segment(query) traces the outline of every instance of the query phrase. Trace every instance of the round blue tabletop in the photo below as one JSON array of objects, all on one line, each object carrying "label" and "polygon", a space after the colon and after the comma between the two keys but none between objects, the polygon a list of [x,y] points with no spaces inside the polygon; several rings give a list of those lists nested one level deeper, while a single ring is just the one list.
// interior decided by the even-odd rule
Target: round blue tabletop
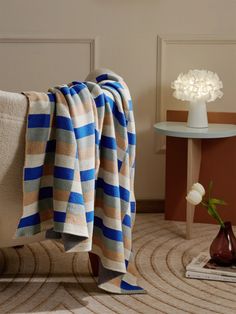
[{"label": "round blue tabletop", "polygon": [[163,135],[175,137],[190,138],[197,138],[202,139],[206,138],[210,139],[217,138],[224,138],[229,137],[236,136],[236,125],[230,124],[219,124],[209,123],[208,128],[193,128],[187,127],[187,126],[186,122],[159,122],[154,125],[155,130],[159,133]]}]

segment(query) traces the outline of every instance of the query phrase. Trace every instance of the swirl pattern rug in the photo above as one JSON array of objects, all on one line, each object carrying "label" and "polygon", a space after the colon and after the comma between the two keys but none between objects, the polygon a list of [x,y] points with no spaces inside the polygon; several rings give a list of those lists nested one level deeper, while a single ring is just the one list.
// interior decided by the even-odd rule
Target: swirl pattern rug
[{"label": "swirl pattern rug", "polygon": [[175,314],[182,313],[221,313],[225,314],[236,313],[236,283],[229,283],[191,279],[185,279],[184,274],[185,265],[201,251],[207,251],[211,242],[218,230],[218,226],[205,224],[194,224],[194,238],[190,240],[185,240],[185,223],[165,221],[162,214],[138,214],[133,238],[136,267],[140,277],[140,283],[147,291],[147,295],[113,295],[105,293],[97,288],[96,279],[92,276],[87,253],[64,253],[61,245],[55,242],[49,241],[27,245],[21,248],[5,248],[0,250],[1,273],[0,280],[0,313],[118,313],[171,313]]}]

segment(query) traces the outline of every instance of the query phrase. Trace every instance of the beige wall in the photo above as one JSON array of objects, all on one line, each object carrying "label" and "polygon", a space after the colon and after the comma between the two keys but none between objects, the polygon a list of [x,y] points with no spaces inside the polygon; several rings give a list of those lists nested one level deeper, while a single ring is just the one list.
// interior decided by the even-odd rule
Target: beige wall
[{"label": "beige wall", "polygon": [[[226,99],[216,110],[228,111],[235,110],[232,88],[236,77],[236,71],[231,71],[231,66],[236,67],[233,63],[236,58],[235,46],[236,32],[236,0],[134,0],[39,0],[14,0],[8,1],[0,0],[0,38],[61,38],[90,39],[84,43],[51,43],[52,46],[36,43],[42,47],[37,48],[33,42],[21,43],[14,43],[0,42],[0,89],[16,90],[23,89],[40,89],[58,83],[70,80],[70,75],[81,80],[91,68],[91,62],[95,61],[97,67],[105,67],[113,69],[125,78],[130,88],[133,97],[138,137],[137,160],[136,193],[137,198],[164,198],[164,154],[157,154],[153,127],[160,104],[156,107],[156,99],[157,59],[162,66],[162,76],[161,89],[164,98],[158,99],[165,111],[166,102],[174,107],[176,104],[170,96],[169,83],[182,68],[194,65],[207,67],[211,59],[212,46],[207,47],[207,58],[196,62],[194,57],[185,64],[184,54],[188,54],[188,46],[184,52],[178,40],[184,37],[188,39],[195,38],[201,38],[205,35],[219,39],[231,39],[229,49],[222,49],[215,61],[209,65],[213,71],[219,61],[224,60],[221,67],[215,68],[232,87],[225,87],[227,92]],[[157,34],[163,38],[177,38],[177,45],[167,47],[166,56],[160,60],[160,55],[157,57]],[[67,57],[69,70],[64,65],[60,67],[60,61]],[[96,37],[95,56],[93,59],[93,41]],[[50,62],[54,53],[57,55],[55,64]],[[204,47],[198,45],[199,53],[203,55]],[[78,56],[77,62],[70,63],[71,59],[75,60]],[[190,55],[194,56],[193,45]],[[58,67],[54,74],[53,67]]]}]

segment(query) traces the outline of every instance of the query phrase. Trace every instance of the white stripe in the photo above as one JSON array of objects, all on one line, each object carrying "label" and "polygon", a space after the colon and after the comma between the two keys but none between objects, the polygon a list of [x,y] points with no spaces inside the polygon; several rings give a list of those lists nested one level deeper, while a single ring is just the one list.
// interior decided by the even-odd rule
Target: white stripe
[{"label": "white stripe", "polygon": [[39,212],[38,207],[38,201],[35,202],[29,205],[25,206],[24,207],[23,215],[22,218],[25,217],[27,217],[34,214]]},{"label": "white stripe", "polygon": [[49,100],[47,101],[40,100],[38,101],[33,101],[30,106],[30,113],[28,114],[50,114],[51,107],[50,104]]},{"label": "white stripe", "polygon": [[89,149],[90,147],[94,147],[95,150],[95,144],[94,139],[95,135],[93,134],[88,136],[78,139],[77,138],[78,144],[81,150],[82,149],[84,148]]},{"label": "white stripe", "polygon": [[95,156],[89,159],[81,160],[79,160],[80,171],[81,170],[86,170],[91,169],[95,167]]},{"label": "white stripe", "polygon": [[45,154],[26,154],[25,163],[25,167],[29,168],[41,166],[44,164]]},{"label": "white stripe", "polygon": [[106,183],[108,183],[112,185],[118,186],[119,185],[118,176],[111,173],[105,170],[101,167],[100,166],[99,172],[99,176],[103,178],[105,178]]},{"label": "white stripe", "polygon": [[55,159],[55,166],[64,167],[72,169],[74,169],[75,163],[75,158],[73,157],[71,157],[67,155],[60,154],[56,154]]},{"label": "white stripe", "polygon": [[76,116],[72,118],[73,124],[75,128],[81,127],[87,124],[93,123],[94,121],[94,115],[92,109],[91,111],[85,114],[81,115],[81,114]]}]

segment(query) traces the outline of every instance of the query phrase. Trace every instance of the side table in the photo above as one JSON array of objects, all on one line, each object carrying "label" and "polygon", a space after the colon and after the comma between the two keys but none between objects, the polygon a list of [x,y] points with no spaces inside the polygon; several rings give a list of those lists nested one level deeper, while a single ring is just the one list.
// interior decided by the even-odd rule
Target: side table
[{"label": "side table", "polygon": [[[154,125],[155,130],[162,135],[175,137],[188,138],[187,163],[187,190],[188,192],[194,182],[198,182],[201,162],[201,140],[205,139],[224,138],[229,137],[236,136],[236,125],[230,124],[214,124],[212,123],[208,125],[208,128],[189,128],[185,122],[159,122]],[[186,238],[191,240],[192,234],[192,226],[194,219],[194,213],[195,207],[187,202],[186,213]]]}]

